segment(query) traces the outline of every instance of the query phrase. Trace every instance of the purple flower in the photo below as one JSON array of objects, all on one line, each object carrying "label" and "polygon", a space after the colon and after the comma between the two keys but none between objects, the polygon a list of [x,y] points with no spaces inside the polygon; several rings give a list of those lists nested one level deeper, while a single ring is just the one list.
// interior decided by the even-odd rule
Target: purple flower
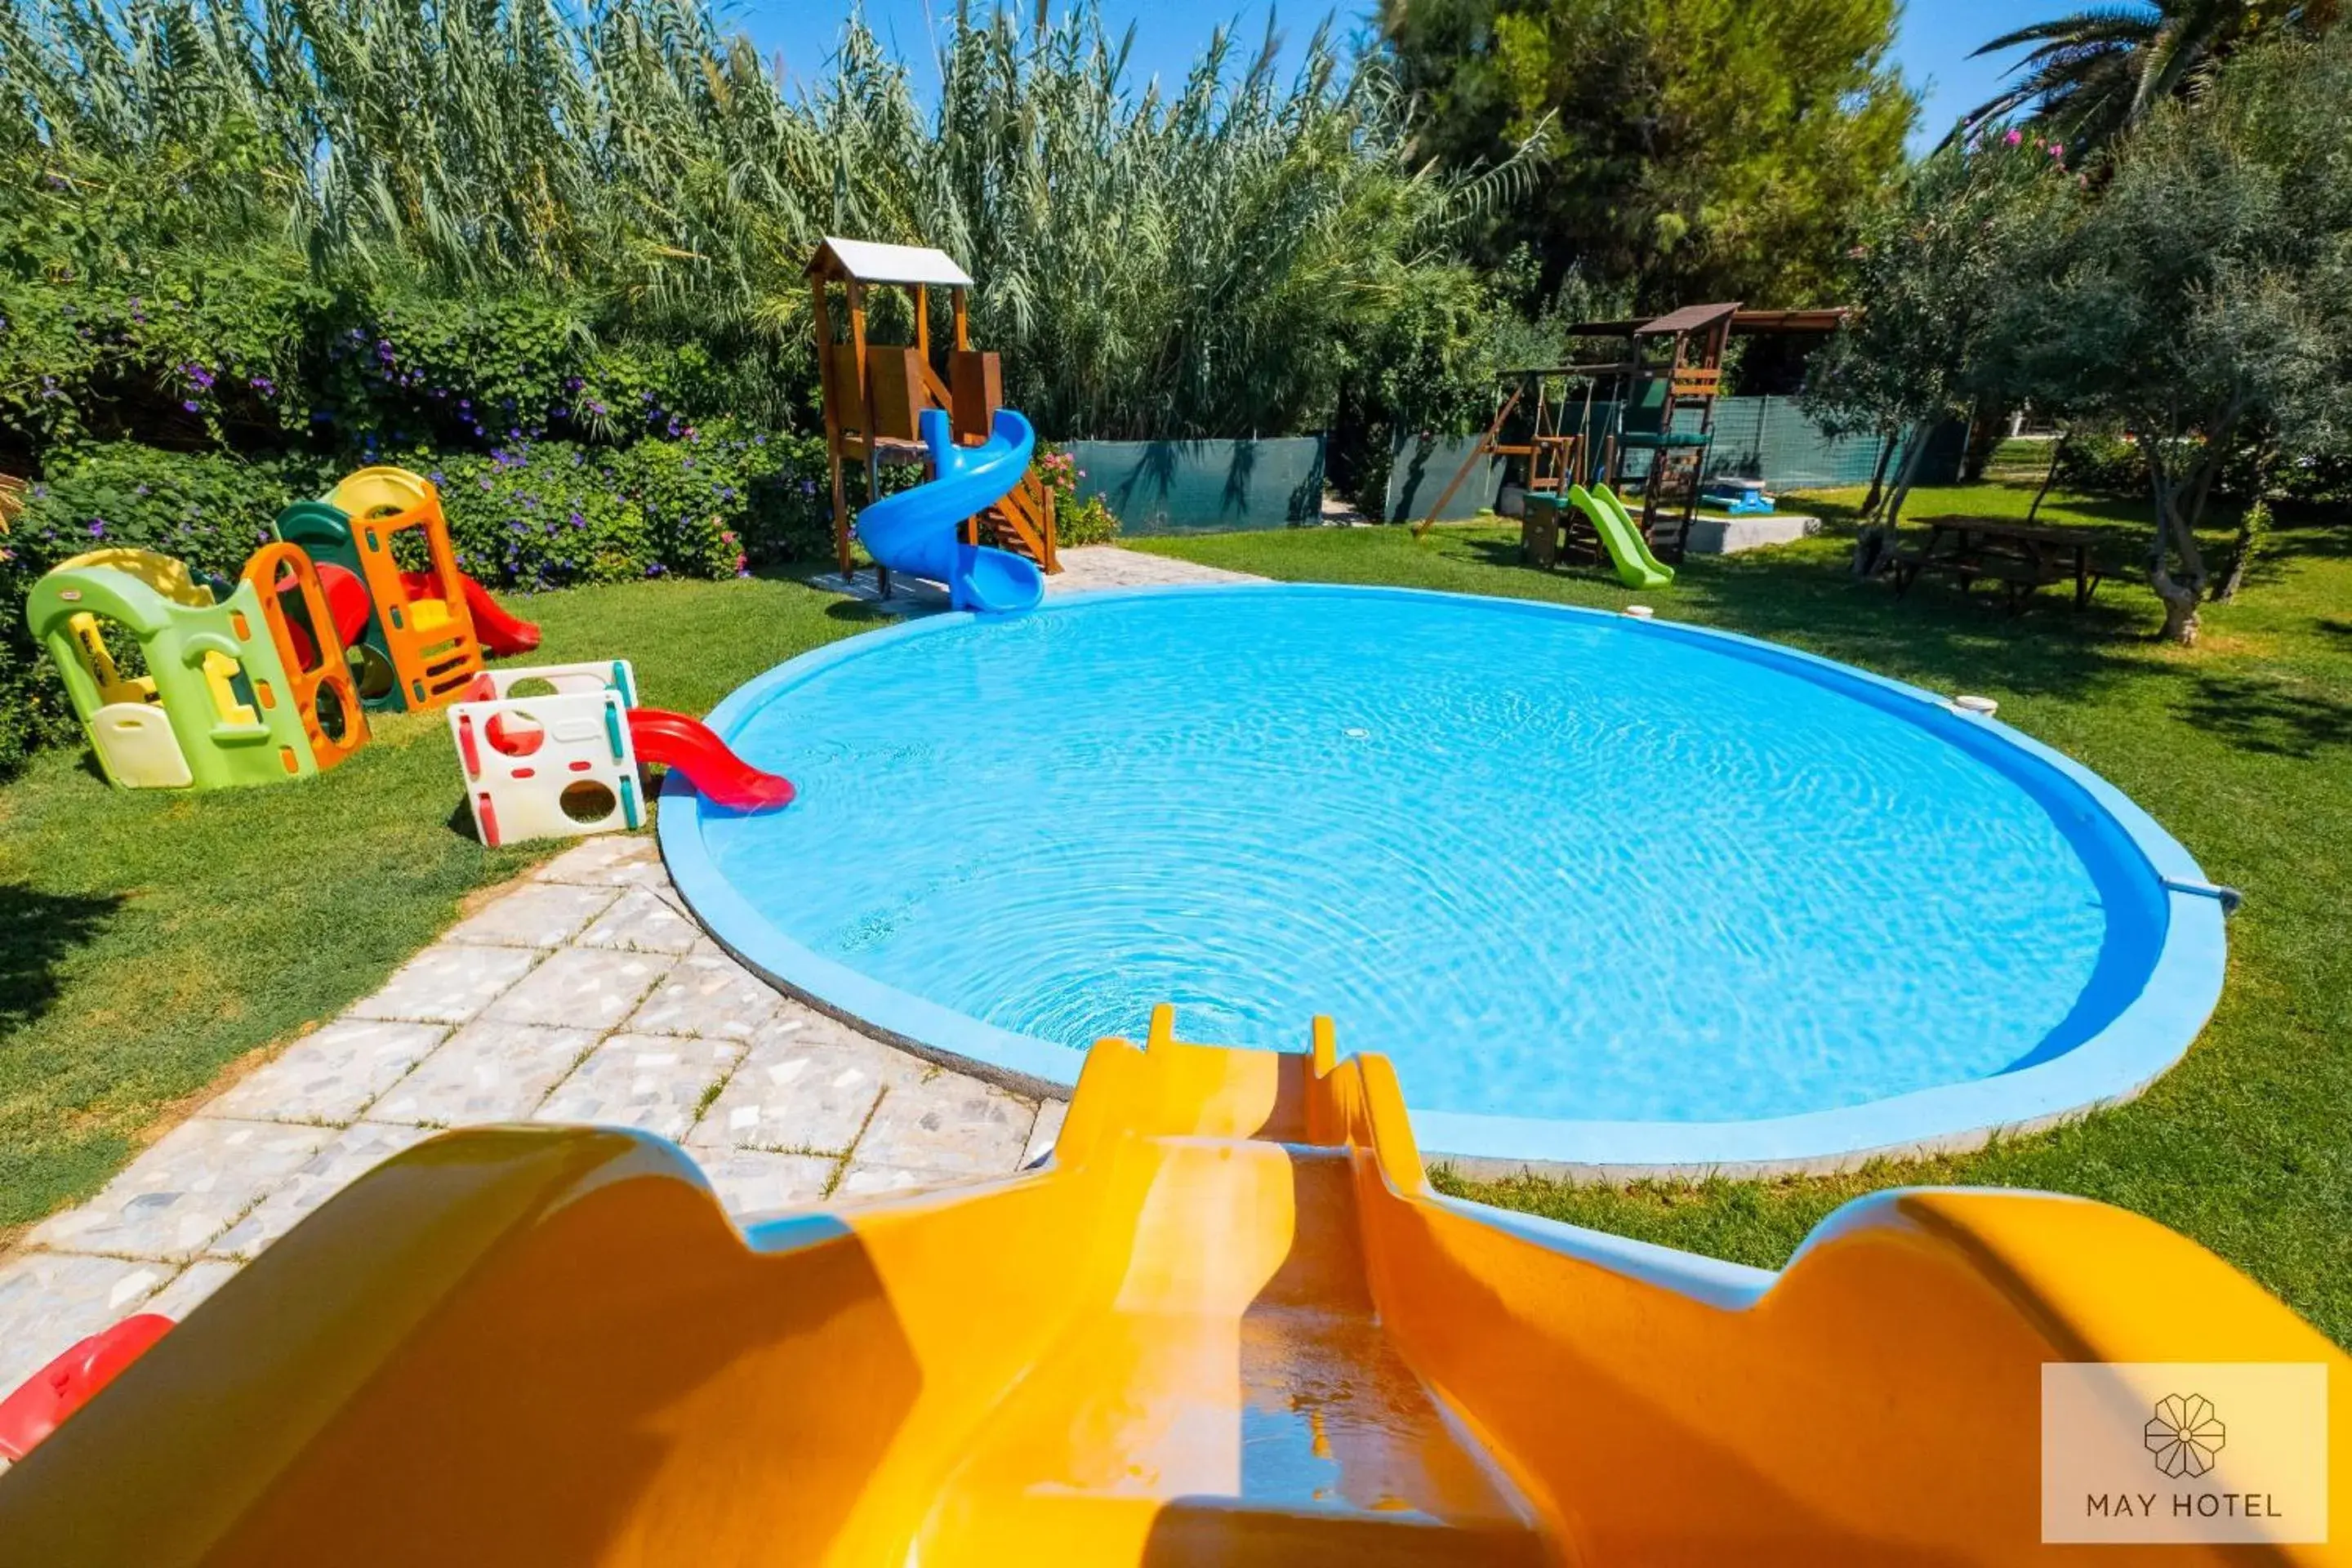
[{"label": "purple flower", "polygon": [[106,521],[102,519],[92,519],[88,527],[89,534],[94,538],[103,538],[107,531]]},{"label": "purple flower", "polygon": [[197,403],[192,399],[188,400],[184,400],[182,405],[184,411],[193,414],[199,412]]}]

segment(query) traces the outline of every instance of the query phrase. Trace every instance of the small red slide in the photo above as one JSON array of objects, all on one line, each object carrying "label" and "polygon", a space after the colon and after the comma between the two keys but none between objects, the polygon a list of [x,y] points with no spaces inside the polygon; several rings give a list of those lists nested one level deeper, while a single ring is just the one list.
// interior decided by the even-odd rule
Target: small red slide
[{"label": "small red slide", "polygon": [[[541,630],[535,624],[524,621],[506,611],[485,587],[468,574],[460,572],[458,575],[477,637],[486,653],[502,657],[534,651],[541,644]],[[436,586],[429,573],[403,573],[403,585],[412,597],[433,595]]]},{"label": "small red slide", "polygon": [[628,710],[631,739],[640,762],[664,765],[682,773],[704,796],[716,804],[734,810],[755,811],[779,808],[791,803],[796,792],[790,780],[750,767],[700,721],[674,711],[638,708]]},{"label": "small red slide", "polygon": [[145,1312],[126,1319],[70,1346],[4,1399],[0,1399],[0,1458],[14,1463],[25,1456],[173,1327],[173,1319]]}]

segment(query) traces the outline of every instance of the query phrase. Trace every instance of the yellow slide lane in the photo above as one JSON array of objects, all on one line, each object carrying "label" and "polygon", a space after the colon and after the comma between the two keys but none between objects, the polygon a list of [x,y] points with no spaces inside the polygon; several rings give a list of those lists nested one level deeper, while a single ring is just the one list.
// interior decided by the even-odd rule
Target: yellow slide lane
[{"label": "yellow slide lane", "polygon": [[[1444,1199],[1429,1189],[1386,1061],[1335,1058],[1325,1024],[1306,1055],[1181,1045],[1162,1009],[1147,1046],[1097,1045],[1048,1168],[987,1186],[785,1217],[740,1234],[677,1149],[650,1136],[595,1129],[499,1129],[447,1134],[396,1157],[330,1202],[225,1288],[0,1482],[0,1563],[163,1564],[1087,1564],[1984,1563],[2130,1560],[2128,1548],[2041,1546],[2039,1390],[2045,1361],[2284,1361],[2326,1366],[2332,1447],[2352,1455],[2346,1358],[2247,1279],[2151,1221],[2080,1201],[1990,1191],[1886,1194],[1841,1209],[1778,1278]],[[2332,1547],[2158,1548],[2164,1562],[2344,1562]]]}]

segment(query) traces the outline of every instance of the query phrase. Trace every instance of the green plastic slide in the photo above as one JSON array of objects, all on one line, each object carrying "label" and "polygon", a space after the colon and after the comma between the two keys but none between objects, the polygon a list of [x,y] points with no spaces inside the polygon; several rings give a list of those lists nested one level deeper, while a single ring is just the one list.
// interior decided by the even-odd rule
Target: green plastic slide
[{"label": "green plastic slide", "polygon": [[1570,486],[1567,497],[1592,525],[1623,584],[1633,588],[1659,588],[1673,582],[1674,572],[1657,561],[1649,550],[1641,531],[1617,496],[1604,483],[1589,491],[1583,486]]}]

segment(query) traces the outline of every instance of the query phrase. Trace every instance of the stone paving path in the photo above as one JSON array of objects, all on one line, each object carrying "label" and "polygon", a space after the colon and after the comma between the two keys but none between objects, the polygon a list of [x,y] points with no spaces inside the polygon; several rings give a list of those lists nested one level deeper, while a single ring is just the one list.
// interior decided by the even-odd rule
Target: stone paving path
[{"label": "stone paving path", "polygon": [[[1060,1126],[1066,1102],[1027,1099],[882,1043],[785,996],[739,965],[704,934],[669,883],[650,835],[589,838],[488,901],[394,974],[384,987],[220,1093],[143,1152],[89,1202],[42,1222],[0,1266],[0,1394],[79,1338],[140,1310],[180,1318],[318,1205],[382,1161],[443,1128],[531,1120],[637,1126],[677,1142],[698,1162],[728,1210],[742,1218],[809,1204],[1003,1176],[1044,1157]],[[1105,546],[1066,550],[1054,593],[1188,582],[1249,580],[1240,574]],[[902,584],[893,605],[935,607],[944,597],[929,584]]]},{"label": "stone paving path", "polygon": [[[1110,544],[1065,549],[1058,553],[1063,571],[1045,579],[1047,595],[1056,597],[1100,590],[1203,583],[1258,581],[1255,576],[1181,560],[1148,554]],[[924,580],[893,577],[891,597],[886,601],[877,595],[873,572],[862,571],[847,582],[831,573],[809,580],[816,586],[877,605],[898,615],[927,612],[947,607],[946,590]]]},{"label": "stone paving path", "polygon": [[71,1342],[140,1310],[179,1317],[326,1198],[377,1163],[442,1128],[533,1120],[639,1126],[683,1144],[731,1212],[745,1217],[824,1200],[1000,1176],[1044,1156],[1066,1106],[1023,1098],[879,1042],[776,992],[708,940],[669,885],[650,836],[588,839],[484,906],[394,974],[383,988],[227,1089],[144,1152],[92,1200],[40,1224],[0,1270],[0,1390],[11,1388]]}]

